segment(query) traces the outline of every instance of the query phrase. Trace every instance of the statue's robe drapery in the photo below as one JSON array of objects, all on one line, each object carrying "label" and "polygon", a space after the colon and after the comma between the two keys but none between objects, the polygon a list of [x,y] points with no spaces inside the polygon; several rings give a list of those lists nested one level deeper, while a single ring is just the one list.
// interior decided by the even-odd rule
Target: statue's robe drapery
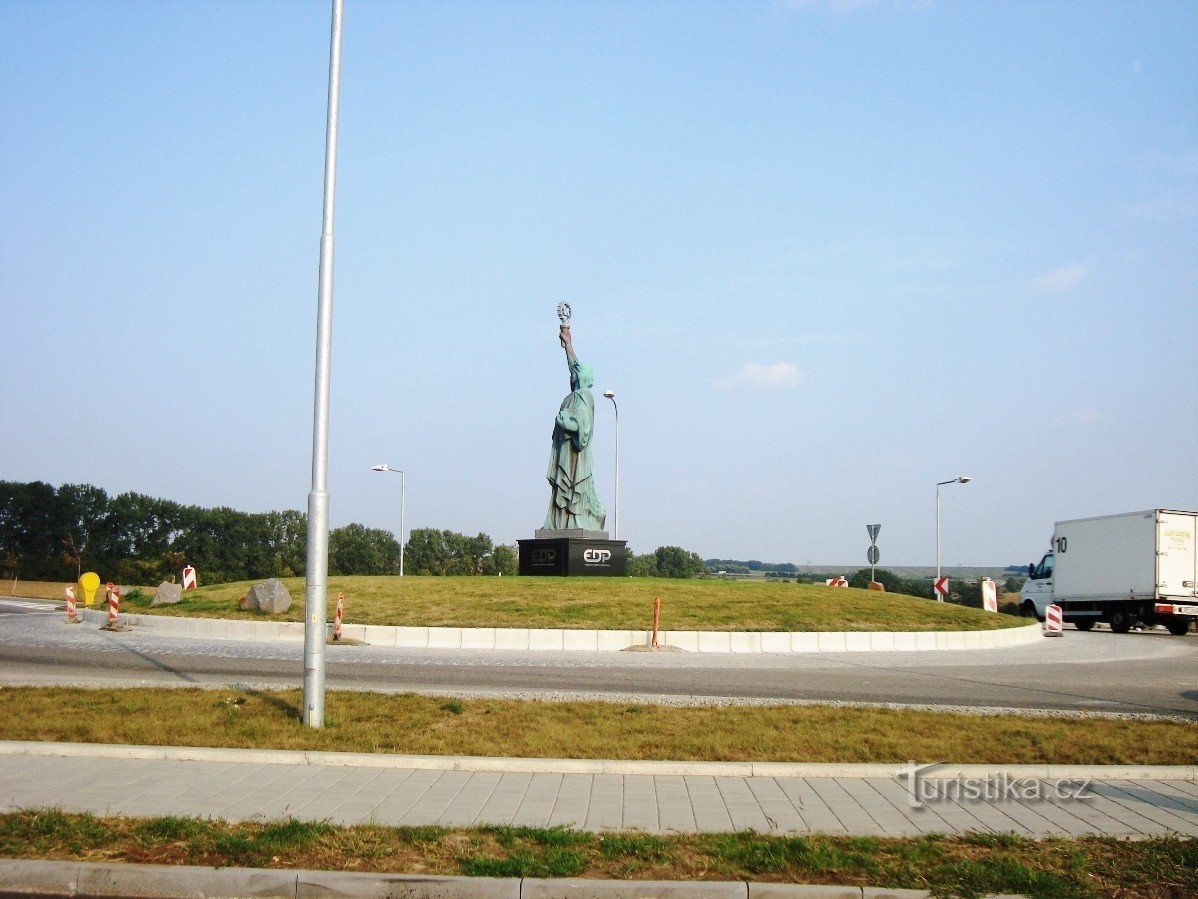
[{"label": "statue's robe drapery", "polygon": [[594,381],[589,366],[574,360],[570,364],[571,392],[562,402],[553,429],[551,455],[547,475],[551,490],[551,498],[544,529],[548,530],[581,529],[599,531],[603,530],[606,514],[595,490],[593,481],[591,443],[594,420],[594,401],[590,388]]}]

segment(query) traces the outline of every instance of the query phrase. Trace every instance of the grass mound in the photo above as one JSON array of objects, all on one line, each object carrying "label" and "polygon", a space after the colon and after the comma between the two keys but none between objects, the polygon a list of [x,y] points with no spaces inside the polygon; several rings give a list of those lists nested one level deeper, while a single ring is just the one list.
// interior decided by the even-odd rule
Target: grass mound
[{"label": "grass mound", "polygon": [[[409,626],[547,628],[638,630],[650,628],[654,598],[662,599],[662,630],[809,632],[814,631],[928,631],[985,630],[1026,625],[1026,620],[909,596],[807,584],[628,578],[408,577],[332,577],[328,584],[330,617],[338,591],[346,594],[345,621],[362,624]],[[237,604],[255,582],[249,581],[209,586],[188,592],[183,603],[150,609],[148,597],[133,596],[121,605],[125,611],[172,615],[251,619],[265,614],[241,610]],[[287,613],[274,618],[303,621],[303,578],[283,580],[295,600]]]}]

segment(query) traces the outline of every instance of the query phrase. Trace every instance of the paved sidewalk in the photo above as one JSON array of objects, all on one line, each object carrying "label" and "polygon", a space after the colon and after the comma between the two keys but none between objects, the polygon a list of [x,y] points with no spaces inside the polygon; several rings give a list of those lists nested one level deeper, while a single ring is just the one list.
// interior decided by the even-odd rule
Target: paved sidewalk
[{"label": "paved sidewalk", "polygon": [[[195,749],[0,742],[0,811],[39,807],[131,816],[181,815],[241,820],[306,819],[351,824],[468,826],[486,824],[574,827],[587,830],[636,829],[654,834],[751,830],[763,833],[915,836],[928,833],[1009,832],[1030,836],[1097,834],[1136,837],[1176,834],[1198,837],[1198,784],[1192,767],[1149,769],[1138,768],[948,767],[924,771],[913,782],[892,766],[755,765],[508,759],[477,759]],[[1060,795],[1084,787],[1084,799]]]}]

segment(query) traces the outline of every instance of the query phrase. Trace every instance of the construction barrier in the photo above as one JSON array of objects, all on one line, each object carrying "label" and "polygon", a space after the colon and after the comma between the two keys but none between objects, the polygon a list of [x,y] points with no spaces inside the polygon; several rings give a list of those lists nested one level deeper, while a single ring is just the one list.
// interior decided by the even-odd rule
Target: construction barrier
[{"label": "construction barrier", "polygon": [[344,602],[344,592],[339,592],[337,596],[332,636],[335,641],[341,639]]},{"label": "construction barrier", "polygon": [[115,627],[118,623],[119,600],[121,595],[119,589],[110,581],[106,586],[106,590],[107,610],[108,614],[107,619],[109,627]]},{"label": "construction barrier", "polygon": [[992,579],[985,577],[980,581],[980,589],[983,609],[990,612],[997,613],[998,609],[997,587],[995,583]]},{"label": "construction barrier", "polygon": [[825,585],[832,587],[841,587],[848,588],[848,583],[847,579],[843,577],[837,577],[825,580]]},{"label": "construction barrier", "polygon": [[183,568],[182,575],[182,590],[191,590],[196,589],[197,585],[196,570],[190,565]]},{"label": "construction barrier", "polygon": [[1060,606],[1054,603],[1047,606],[1045,615],[1044,630],[1045,636],[1062,636],[1062,610]]},{"label": "construction barrier", "polygon": [[76,615],[76,603],[74,590],[72,586],[66,586],[64,592],[66,603],[66,610],[68,622],[73,623],[80,623],[81,619]]}]

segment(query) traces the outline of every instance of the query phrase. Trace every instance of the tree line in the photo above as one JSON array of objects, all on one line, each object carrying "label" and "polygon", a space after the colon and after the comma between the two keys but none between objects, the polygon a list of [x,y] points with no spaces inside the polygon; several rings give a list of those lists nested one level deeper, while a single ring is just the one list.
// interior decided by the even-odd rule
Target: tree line
[{"label": "tree line", "polygon": [[[130,492],[112,496],[94,485],[0,481],[0,576],[6,579],[74,581],[82,571],[94,570],[107,580],[144,586],[178,577],[184,564],[196,568],[201,582],[210,584],[267,577],[303,577],[306,572],[307,517],[300,511],[248,513],[225,507],[206,508]],[[416,575],[516,575],[517,547],[494,543],[486,533],[469,536],[450,531],[425,528],[410,531],[404,554],[405,573]],[[353,523],[329,532],[329,573],[335,575],[387,575],[399,572],[400,546],[392,532]],[[684,578],[701,576],[706,572],[700,557],[673,545],[642,555],[628,554],[629,576]]]},{"label": "tree line", "polygon": [[[0,575],[7,579],[75,581],[83,570],[94,570],[106,579],[133,584],[150,584],[177,577],[185,563],[195,567],[203,584],[258,578],[304,576],[306,568],[307,516],[299,511],[248,513],[225,507],[205,508],[129,492],[110,497],[102,488],[83,484],[65,484],[57,488],[47,483],[0,481]],[[494,546],[485,533],[472,537],[428,529],[411,531],[404,566],[419,574],[515,574],[514,549]],[[391,532],[353,523],[329,532],[329,573],[336,575],[385,575],[399,572],[399,543]]]}]

